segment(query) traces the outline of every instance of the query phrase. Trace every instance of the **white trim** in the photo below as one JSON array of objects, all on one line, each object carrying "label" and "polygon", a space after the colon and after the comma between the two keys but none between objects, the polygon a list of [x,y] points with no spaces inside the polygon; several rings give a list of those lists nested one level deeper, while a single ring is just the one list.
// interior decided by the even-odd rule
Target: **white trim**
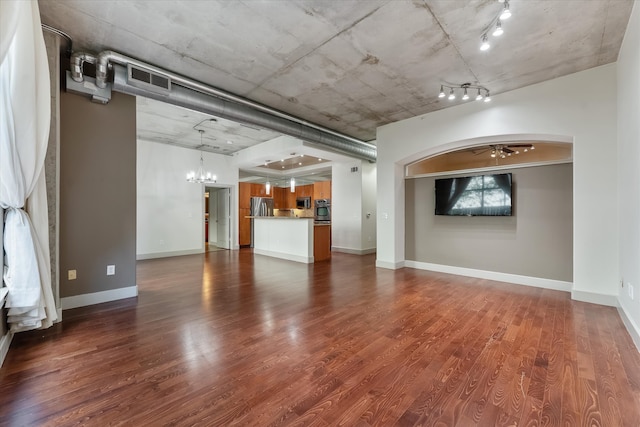
[{"label": "white trim", "polygon": [[308,257],[295,255],[287,253],[271,251],[260,249],[254,248],[253,251],[254,254],[272,257],[298,262],[309,264],[314,262],[314,257],[312,256]]},{"label": "white trim", "polygon": [[376,260],[376,267],[379,268],[383,268],[387,269],[396,270],[404,267],[405,265],[405,261],[393,262],[384,261],[380,260]]},{"label": "white trim", "polygon": [[202,248],[196,249],[176,251],[161,252],[145,254],[136,254],[136,260],[142,260],[162,258],[178,256],[198,254],[202,254],[205,253],[204,246]]},{"label": "white trim", "polygon": [[104,291],[61,298],[61,304],[63,310],[86,306],[112,301],[128,298],[135,297],[138,295],[138,289],[137,285],[128,287],[115,289]]},{"label": "white trim", "polygon": [[640,328],[628,314],[625,309],[623,305],[618,305],[617,309],[622,320],[637,349],[640,353]]},{"label": "white trim", "polygon": [[3,335],[0,339],[0,367],[1,367],[7,355],[12,341],[13,335],[12,331],[7,331],[7,333]]},{"label": "white trim", "polygon": [[343,247],[332,246],[331,251],[350,254],[361,255],[376,253],[376,248],[360,249],[356,249]]},{"label": "white trim", "polygon": [[557,280],[497,272],[474,269],[436,264],[408,260],[404,262],[406,267],[452,274],[485,279],[509,283],[561,291],[570,292],[573,285],[571,282],[561,281]]},{"label": "white trim", "polygon": [[56,308],[57,314],[57,320],[53,323],[58,323],[62,322],[62,314],[63,312],[61,307],[57,307],[59,308]]},{"label": "white trim", "polygon": [[571,290],[571,297],[573,300],[595,304],[609,306],[614,307],[618,307],[617,295],[603,294],[589,292],[577,290]]}]

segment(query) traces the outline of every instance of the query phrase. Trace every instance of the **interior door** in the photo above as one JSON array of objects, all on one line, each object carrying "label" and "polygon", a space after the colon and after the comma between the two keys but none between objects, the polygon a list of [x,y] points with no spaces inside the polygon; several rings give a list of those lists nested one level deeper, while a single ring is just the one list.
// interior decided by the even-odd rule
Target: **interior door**
[{"label": "interior door", "polygon": [[216,246],[220,248],[231,249],[230,238],[230,188],[223,188],[216,191],[217,203],[217,242]]}]

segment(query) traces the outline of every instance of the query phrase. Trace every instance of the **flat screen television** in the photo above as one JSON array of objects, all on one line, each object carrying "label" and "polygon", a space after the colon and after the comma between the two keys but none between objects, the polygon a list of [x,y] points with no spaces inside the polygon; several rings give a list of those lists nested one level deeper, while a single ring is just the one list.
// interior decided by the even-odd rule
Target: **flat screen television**
[{"label": "flat screen television", "polygon": [[435,180],[435,215],[458,216],[512,216],[512,173],[500,174],[484,175],[438,179]]}]

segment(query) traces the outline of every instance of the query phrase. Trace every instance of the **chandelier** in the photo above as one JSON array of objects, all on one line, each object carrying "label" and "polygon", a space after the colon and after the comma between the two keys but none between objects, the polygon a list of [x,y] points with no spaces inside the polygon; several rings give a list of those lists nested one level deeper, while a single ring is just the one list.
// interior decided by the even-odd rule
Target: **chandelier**
[{"label": "chandelier", "polygon": [[[188,182],[202,184],[211,184],[216,183],[216,175],[213,175],[209,172],[205,172],[203,164],[203,160],[202,151],[200,153],[200,163],[199,167],[197,171],[191,171],[187,173],[186,178]],[[204,130],[199,129],[198,131],[200,134],[201,146],[203,145],[202,141]]]}]

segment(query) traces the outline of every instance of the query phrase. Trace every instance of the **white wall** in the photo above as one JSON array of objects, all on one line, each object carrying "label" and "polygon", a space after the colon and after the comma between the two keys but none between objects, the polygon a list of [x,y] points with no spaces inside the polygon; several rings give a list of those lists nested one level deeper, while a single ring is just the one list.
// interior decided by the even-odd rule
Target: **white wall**
[{"label": "white wall", "polygon": [[[624,288],[620,289],[619,302],[629,329],[637,345],[640,349],[640,6],[637,2],[634,6],[617,63],[618,93],[618,134],[619,154],[618,159],[620,230],[620,281],[624,280]],[[635,292],[633,300],[629,294],[629,285],[633,286]]]},{"label": "white wall", "polygon": [[[354,252],[361,251],[362,231],[362,180],[361,173],[362,161],[356,159],[351,162],[332,164],[331,214],[332,238],[332,249],[340,251]],[[351,167],[357,167],[359,172],[351,172]]]},{"label": "white wall", "polygon": [[378,224],[377,266],[395,268],[404,265],[404,165],[416,159],[448,149],[465,145],[467,140],[477,143],[505,140],[515,137],[536,134],[549,140],[574,142],[574,284],[572,295],[576,299],[612,305],[617,304],[618,262],[617,164],[616,81],[616,64],[611,64],[494,96],[491,103],[472,102],[384,126],[378,129],[377,198]]},{"label": "white wall", "polygon": [[[204,186],[186,182],[186,172],[199,168],[200,151],[140,140],[137,143],[137,243],[136,254],[139,259],[204,252]],[[237,238],[238,234],[237,222],[238,212],[237,194],[238,168],[231,165],[231,157],[204,152],[203,156],[205,169],[217,175],[217,185],[232,188],[232,217],[235,221],[232,225],[232,246],[238,248]]]},{"label": "white wall", "polygon": [[365,161],[361,162],[362,170],[362,225],[361,248],[366,251],[373,251],[376,247],[376,171],[376,165]]},{"label": "white wall", "polygon": [[[376,244],[376,224],[375,220],[376,204],[376,165],[368,162],[354,159],[348,162],[333,162],[332,170],[332,249],[338,251],[357,254],[363,254],[375,252]],[[351,171],[353,167],[357,168],[356,172]],[[367,213],[372,214],[367,219]]]}]

